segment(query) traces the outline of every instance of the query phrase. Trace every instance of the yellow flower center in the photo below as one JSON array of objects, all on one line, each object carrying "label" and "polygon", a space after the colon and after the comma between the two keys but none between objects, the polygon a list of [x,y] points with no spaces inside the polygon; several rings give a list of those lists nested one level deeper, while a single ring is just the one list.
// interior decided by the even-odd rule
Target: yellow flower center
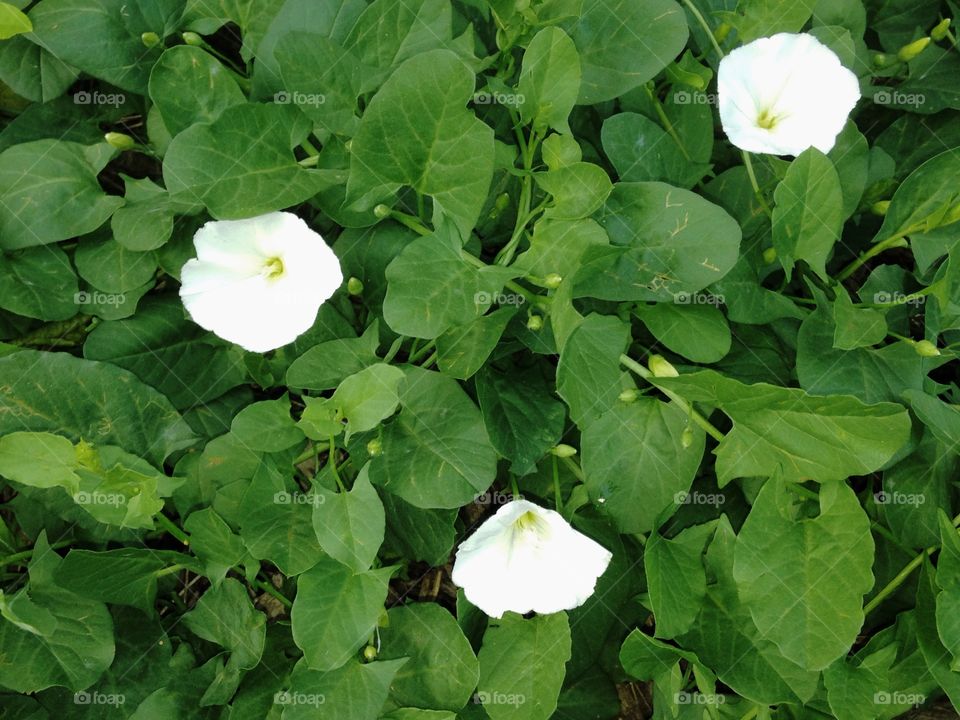
[{"label": "yellow flower center", "polygon": [[533,529],[537,527],[539,523],[539,520],[536,514],[532,511],[526,511],[515,520],[515,525],[518,529],[523,530]]},{"label": "yellow flower center", "polygon": [[759,114],[757,118],[757,125],[761,128],[769,130],[773,129],[780,119],[778,116],[774,115],[770,109],[764,109]]},{"label": "yellow flower center", "polygon": [[267,259],[263,267],[262,274],[268,279],[276,279],[283,275],[284,271],[284,263],[280,257],[275,256]]}]

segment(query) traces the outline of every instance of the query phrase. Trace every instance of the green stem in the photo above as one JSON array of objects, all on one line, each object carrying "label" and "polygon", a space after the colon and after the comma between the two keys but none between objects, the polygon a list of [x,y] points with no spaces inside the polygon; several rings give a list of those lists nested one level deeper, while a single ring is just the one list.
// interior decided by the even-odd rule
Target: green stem
[{"label": "green stem", "polygon": [[760,707],[759,706],[755,706],[742,716],[740,720],[751,720],[756,717],[759,711]]},{"label": "green stem", "polygon": [[510,474],[511,491],[513,499],[518,499],[521,497],[520,494],[516,476]]},{"label": "green stem", "polygon": [[181,564],[175,564],[168,567],[160,569],[154,573],[154,577],[159,578],[171,574],[175,573],[183,569],[185,566]]},{"label": "green stem", "polygon": [[756,198],[767,216],[772,217],[772,212],[770,208],[767,204],[760,189],[753,167],[751,158],[749,153],[745,151],[741,151],[742,156],[748,175],[752,187]]},{"label": "green stem", "polygon": [[84,328],[91,319],[88,315],[79,315],[69,320],[47,324],[21,338],[10,340],[9,344],[21,346],[56,345],[75,345],[75,339],[66,337],[79,329]]},{"label": "green stem", "polygon": [[304,451],[293,460],[293,465],[297,465],[315,456],[316,452],[314,445],[311,443]]},{"label": "green stem", "polygon": [[586,482],[585,476],[579,464],[569,457],[560,458],[567,467],[578,480],[582,483]]},{"label": "green stem", "polygon": [[[537,131],[532,131],[529,142],[521,147],[524,174],[521,179],[521,190],[514,230],[509,241],[500,251],[497,255],[494,262],[499,265],[509,265],[512,260],[527,225],[532,217],[531,206],[533,191],[533,182],[532,171],[535,153],[540,141]],[[522,137],[522,130],[518,133]]]},{"label": "green stem", "polygon": [[423,224],[418,218],[398,210],[390,209],[389,217],[411,229],[423,236],[432,234],[432,231]]},{"label": "green stem", "polygon": [[[865,605],[863,611],[865,616],[869,614],[898,589],[921,564],[925,558],[930,556],[939,549],[940,545],[935,545],[927,548],[922,551],[914,558],[882,589]],[[960,514],[953,519],[953,524],[955,528],[960,524]]]},{"label": "green stem", "polygon": [[252,584],[256,587],[271,595],[287,608],[288,610],[292,608],[293,603],[285,596],[271,583],[263,581],[259,579],[253,579]]},{"label": "green stem", "polygon": [[559,475],[559,470],[558,459],[555,454],[552,458],[552,467],[553,485],[555,500],[556,511],[563,514],[563,503]]},{"label": "green stem", "polygon": [[[669,398],[684,412],[690,416],[704,431],[718,441],[722,441],[725,437],[723,433],[712,424],[683,399],[671,390],[657,386]],[[621,364],[652,384],[653,373],[645,367],[624,354],[621,354],[619,359]]]},{"label": "green stem", "polygon": [[916,226],[911,226],[905,230],[873,246],[845,267],[836,277],[836,282],[841,282],[847,279],[865,263],[869,260],[883,252],[895,246],[907,236],[917,230]]},{"label": "green stem", "polygon": [[415,364],[422,358],[430,353],[435,348],[436,344],[435,340],[431,340],[425,344],[425,345],[414,352],[408,357],[408,362],[411,364]]},{"label": "green stem", "polygon": [[[0,568],[4,568],[10,565],[19,563],[19,561],[27,559],[31,557],[35,549],[36,548],[31,548],[15,553],[0,559]],[[49,549],[53,550],[68,546],[72,543],[68,541],[63,541],[49,545]]]},{"label": "green stem", "polygon": [[685,159],[689,162],[691,159],[682,141],[671,122],[666,114],[660,101],[648,83],[645,87],[647,93],[661,122],[668,133],[676,143]]},{"label": "green stem", "polygon": [[693,4],[692,0],[683,0],[684,4],[704,30],[718,55],[722,60],[724,53],[717,41],[711,28],[702,14],[697,7]]},{"label": "green stem", "polygon": [[438,354],[439,353],[435,350],[425,361],[420,364],[421,367],[428,368],[437,361]]},{"label": "green stem", "polygon": [[190,541],[189,535],[186,533],[162,513],[157,513],[156,518],[158,524],[170,534],[180,541],[183,545],[189,545]]},{"label": "green stem", "polygon": [[329,441],[328,463],[331,469],[332,474],[340,491],[346,494],[347,490],[340,476],[336,463],[336,444],[334,436],[330,436]]}]

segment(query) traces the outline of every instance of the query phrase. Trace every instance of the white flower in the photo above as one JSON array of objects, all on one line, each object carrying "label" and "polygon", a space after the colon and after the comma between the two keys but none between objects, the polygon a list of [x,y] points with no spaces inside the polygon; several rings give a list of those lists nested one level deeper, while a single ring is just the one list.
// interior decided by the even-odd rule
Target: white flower
[{"label": "white flower", "polygon": [[718,73],[718,104],[723,129],[733,144],[746,151],[779,155],[798,155],[811,146],[828,153],[860,96],[859,83],[853,72],[843,66],[835,53],[809,34],[782,33],[754,41],[734,50],[721,60]]},{"label": "white flower", "polygon": [[460,545],[452,572],[453,582],[464,589],[467,599],[490,616],[500,618],[507,610],[522,614],[532,611],[546,614],[579,607],[593,594],[597,580],[604,572],[612,556],[604,547],[572,528],[560,514],[524,500],[513,500],[482,524],[473,535]]},{"label": "white flower", "polygon": [[193,321],[222,338],[255,352],[265,352],[288,344],[313,326],[320,305],[332,295],[343,281],[338,259],[319,234],[310,229],[302,219],[288,212],[275,212],[243,220],[206,222],[193,237],[198,258],[189,260],[182,269],[180,296]]}]

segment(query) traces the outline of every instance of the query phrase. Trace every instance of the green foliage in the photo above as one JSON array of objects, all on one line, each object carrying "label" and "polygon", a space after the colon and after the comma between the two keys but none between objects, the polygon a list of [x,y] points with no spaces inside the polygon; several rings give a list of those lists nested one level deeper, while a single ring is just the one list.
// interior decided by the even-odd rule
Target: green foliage
[{"label": "green foliage", "polygon": [[[14,0],[0,3],[0,717],[261,720],[605,720],[635,716],[636,681],[647,683],[653,718],[895,718],[917,705],[960,708],[960,382],[960,98],[956,3],[949,0],[276,0]],[[334,250],[345,280],[295,342],[265,353],[248,352],[192,321],[178,292],[200,226],[278,211],[296,213]],[[811,147],[795,157],[743,153],[728,140],[720,116],[720,60],[750,41],[784,32],[811,32],[858,76],[862,97],[828,152]],[[552,510],[613,554],[581,606],[550,614],[488,618],[451,579],[458,546],[515,495]],[[573,583],[578,558],[566,556],[556,572]]]}]

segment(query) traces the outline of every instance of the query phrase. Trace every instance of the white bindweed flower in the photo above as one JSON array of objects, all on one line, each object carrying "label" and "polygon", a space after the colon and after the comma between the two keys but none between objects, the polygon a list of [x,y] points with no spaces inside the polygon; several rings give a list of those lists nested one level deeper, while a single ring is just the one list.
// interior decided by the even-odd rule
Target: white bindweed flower
[{"label": "white bindweed flower", "polygon": [[222,338],[253,352],[265,352],[288,344],[313,326],[319,308],[341,285],[343,278],[337,257],[319,234],[310,229],[302,219],[288,212],[274,212],[245,220],[206,222],[193,237],[198,257],[187,261],[182,270],[180,296],[193,321]]},{"label": "white bindweed flower", "polygon": [[811,146],[828,153],[860,96],[859,83],[853,72],[843,66],[835,53],[810,34],[779,33],[770,37],[758,39],[734,50],[721,60],[718,73],[718,102],[722,126],[730,141],[739,148],[750,152],[780,155],[798,155]]},{"label": "white bindweed flower", "polygon": [[604,547],[577,531],[557,513],[524,500],[513,500],[484,522],[458,549],[452,573],[453,582],[463,588],[467,599],[490,616],[498,618],[508,611],[524,614],[531,611],[546,614],[579,607],[593,594],[597,580],[607,567],[612,556]]}]

